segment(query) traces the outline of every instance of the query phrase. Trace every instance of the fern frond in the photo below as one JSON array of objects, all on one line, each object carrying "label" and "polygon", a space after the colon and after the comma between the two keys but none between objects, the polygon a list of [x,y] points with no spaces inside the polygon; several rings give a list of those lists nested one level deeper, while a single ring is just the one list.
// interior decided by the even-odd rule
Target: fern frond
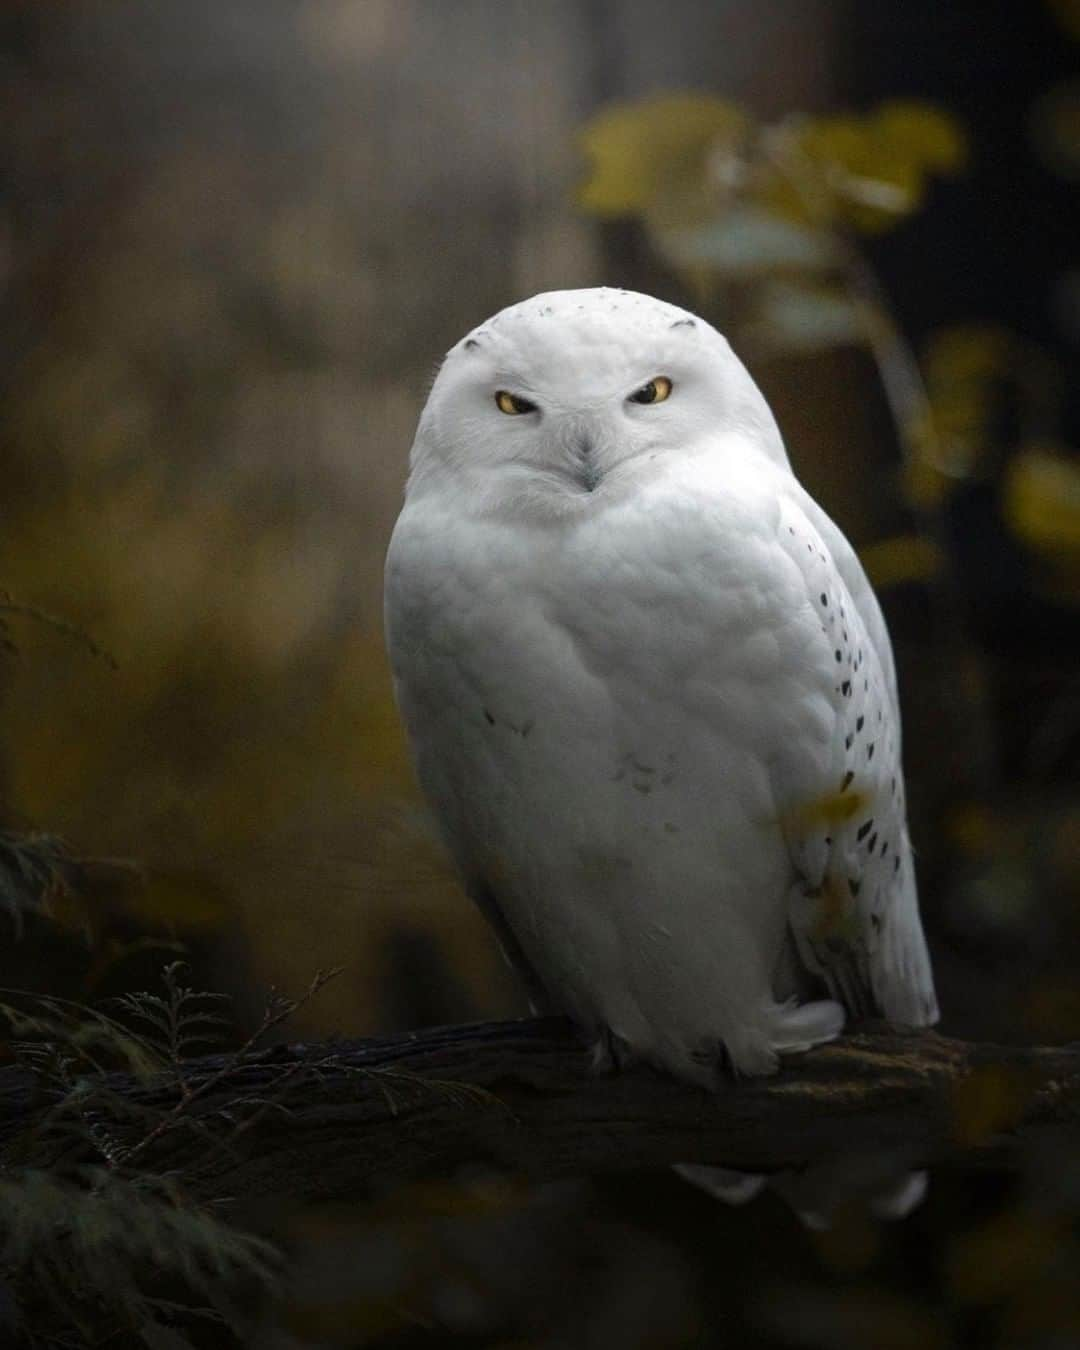
[{"label": "fern frond", "polygon": [[57,837],[42,833],[19,834],[8,830],[0,830],[0,906],[7,910],[18,936],[22,934],[24,915],[41,911],[67,887],[66,868],[69,859],[65,847]]},{"label": "fern frond", "polygon": [[[82,1059],[97,1073],[119,1065],[143,1080],[164,1068],[165,1060],[152,1041],[96,1008],[52,995],[43,995],[3,988],[0,992],[0,1018],[5,1020],[25,1054],[32,1039],[43,1046],[61,1046],[72,1055]],[[16,997],[25,999],[31,1007],[23,1008],[6,1000]]]},{"label": "fern frond", "polygon": [[228,995],[195,989],[179,983],[182,973],[188,969],[186,961],[170,962],[163,970],[164,996],[146,991],[121,995],[112,1000],[113,1006],[149,1029],[143,1032],[167,1062],[174,1067],[179,1065],[193,1046],[208,1048],[222,1042],[224,1029],[231,1025],[231,1020],[214,1009],[231,1001]]},{"label": "fern frond", "polygon": [[[75,1326],[104,1307],[122,1323],[138,1327],[154,1324],[163,1305],[146,1286],[162,1276],[179,1278],[195,1298],[211,1305],[221,1286],[252,1285],[270,1288],[280,1267],[280,1254],[270,1243],[232,1228],[203,1207],[188,1201],[174,1177],[121,1177],[104,1168],[86,1168],[74,1179],[60,1179],[39,1168],[12,1171],[0,1180],[0,1264],[18,1286],[46,1292]],[[193,1309],[182,1305],[185,1316]]]}]

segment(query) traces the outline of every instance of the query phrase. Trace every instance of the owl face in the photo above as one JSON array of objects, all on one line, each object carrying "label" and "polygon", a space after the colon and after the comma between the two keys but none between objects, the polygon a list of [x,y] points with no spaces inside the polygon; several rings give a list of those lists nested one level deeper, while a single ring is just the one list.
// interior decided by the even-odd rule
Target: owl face
[{"label": "owl face", "polygon": [[435,471],[506,490],[565,505],[607,498],[672,457],[707,453],[721,431],[745,427],[757,447],[769,431],[783,455],[773,419],[760,393],[721,335],[701,319],[648,296],[604,288],[544,294],[501,311],[450,350],[437,378],[422,417],[413,454],[413,478]]}]

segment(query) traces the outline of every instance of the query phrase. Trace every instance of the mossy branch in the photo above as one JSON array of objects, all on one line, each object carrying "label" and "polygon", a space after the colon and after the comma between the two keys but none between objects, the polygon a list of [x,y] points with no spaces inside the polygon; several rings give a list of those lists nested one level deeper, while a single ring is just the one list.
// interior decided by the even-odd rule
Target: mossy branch
[{"label": "mossy branch", "polygon": [[[836,1158],[887,1154],[909,1167],[959,1160],[976,1165],[1012,1165],[1032,1135],[1053,1130],[1080,1138],[1080,1044],[1058,1047],[1007,1047],[967,1043],[931,1034],[868,1030],[787,1061],[782,1073],[771,1079],[720,1080],[713,1095],[640,1067],[604,1076],[590,1071],[588,1052],[567,1022],[546,1019],[441,1028],[376,1040],[284,1045],[253,1053],[223,1073],[228,1057],[209,1056],[186,1063],[181,1084],[173,1072],[150,1081],[120,1074],[108,1076],[109,1095],[129,1108],[130,1119],[169,1111],[186,1099],[190,1128],[163,1132],[146,1148],[143,1165],[182,1169],[195,1192],[298,1202],[352,1199],[379,1185],[466,1163],[489,1163],[536,1179],[697,1161],[768,1173]],[[27,1133],[38,1110],[33,1075],[14,1067],[0,1071],[0,1144]],[[122,1111],[108,1126],[117,1135],[129,1127]],[[48,1166],[55,1160],[36,1156],[33,1164]],[[70,1135],[55,1147],[71,1150]]]}]

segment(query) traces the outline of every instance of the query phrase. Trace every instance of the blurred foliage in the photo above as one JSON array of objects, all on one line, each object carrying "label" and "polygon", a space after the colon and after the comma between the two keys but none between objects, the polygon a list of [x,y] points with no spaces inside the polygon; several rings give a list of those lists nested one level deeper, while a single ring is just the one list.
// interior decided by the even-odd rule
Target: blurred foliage
[{"label": "blurred foliage", "polygon": [[[444,931],[488,954],[465,964],[463,1006],[481,1000],[499,958],[449,876],[413,864],[420,850],[398,825],[396,802],[413,788],[381,640],[380,565],[431,350],[379,322],[383,312],[412,306],[411,292],[385,298],[377,266],[356,256],[371,194],[358,186],[353,112],[339,103],[335,135],[313,156],[300,130],[276,132],[279,66],[224,82],[225,113],[213,102],[214,49],[233,60],[233,18],[223,9],[188,25],[174,6],[175,40],[154,47],[167,5],[128,29],[119,15],[12,10],[0,35],[11,38],[9,111],[0,121],[0,172],[15,188],[14,209],[0,218],[11,266],[4,297],[14,342],[4,378],[5,527],[0,542],[0,634],[20,649],[0,673],[4,726],[0,821],[25,829],[40,821],[96,857],[137,856],[141,882],[100,888],[91,905],[98,979],[105,941],[132,975],[141,936],[192,940],[208,962],[200,973],[243,994],[262,979],[287,983],[336,957],[343,941],[357,952],[353,972],[308,1013],[323,1027],[375,1028],[383,1018],[379,950],[397,926]],[[251,23],[252,60],[276,38],[302,69],[305,44],[346,16],[302,8]],[[125,51],[157,70],[142,93],[171,110],[145,119],[129,115]],[[52,932],[42,982],[76,975],[80,960]],[[379,39],[379,17],[350,19],[354,37]],[[319,891],[331,922],[311,924],[305,910]],[[186,82],[202,60],[212,66],[192,102]],[[105,34],[93,61],[78,45]]]},{"label": "blurred foliage", "polygon": [[1065,589],[1060,594],[1075,604],[1080,602],[1080,461],[1060,447],[1032,444],[1017,452],[1010,460],[1003,484],[1003,504],[1006,520],[1016,535],[1049,565]]},{"label": "blurred foliage", "polygon": [[604,109],[585,127],[580,140],[591,169],[579,195],[583,208],[599,216],[639,216],[656,248],[706,302],[720,288],[743,287],[750,310],[741,325],[774,350],[812,350],[838,342],[869,340],[888,317],[854,285],[848,231],[874,233],[891,229],[923,205],[931,175],[958,173],[968,153],[964,135],[952,119],[931,105],[890,101],[866,116],[789,117],[770,125],[757,124],[747,111],[719,98],[670,95]]},{"label": "blurred foliage", "polygon": [[[585,128],[580,141],[589,166],[579,201],[592,215],[634,219],[653,251],[759,369],[780,361],[785,371],[845,348],[863,351],[875,364],[883,404],[890,414],[899,464],[879,471],[894,498],[893,531],[864,540],[863,555],[869,574],[890,605],[891,592],[918,589],[927,597],[931,641],[955,679],[934,690],[969,768],[967,783],[952,786],[973,803],[1002,790],[999,770],[1009,757],[992,703],[1020,679],[1018,664],[1031,649],[1018,650],[1006,668],[986,649],[1020,639],[1019,612],[1052,634],[1054,610],[1069,611],[1080,596],[1077,502],[1080,457],[1062,433],[1065,375],[1040,345],[990,321],[955,323],[934,333],[918,356],[903,332],[873,261],[878,239],[928,208],[933,179],[962,176],[978,150],[953,116],[928,102],[892,99],[860,114],[790,115],[769,123],[725,99],[672,94],[603,108]],[[1061,665],[1037,715],[1036,742],[1065,737],[1058,764],[1073,763],[1080,748],[1076,714],[1080,691]],[[1070,122],[1057,120],[1058,149],[1076,139]]]},{"label": "blurred foliage", "polygon": [[[224,1312],[230,1293],[245,1282],[269,1287],[279,1257],[270,1245],[226,1226],[208,1209],[192,1204],[173,1177],[123,1177],[102,1168],[85,1168],[64,1179],[41,1168],[6,1168],[0,1176],[0,1215],[5,1235],[0,1261],[8,1286],[7,1335],[31,1345],[99,1346],[130,1332],[152,1350],[193,1350],[193,1344],[179,1328],[192,1318],[243,1327]],[[182,1289],[170,1297],[152,1292],[154,1285],[167,1287],[177,1281]]]},{"label": "blurred foliage", "polygon": [[[726,230],[683,233],[696,213],[706,222],[721,215],[735,198],[808,229],[848,224],[862,230],[888,229],[923,204],[930,173],[956,173],[966,158],[966,143],[958,126],[940,110],[917,102],[888,102],[868,116],[793,117],[768,127],[755,126],[748,111],[719,98],[673,94],[601,110],[582,132],[581,143],[592,170],[580,192],[580,203],[586,210],[602,216],[647,215],[664,248],[666,230],[676,230],[674,247],[721,268],[729,264]],[[818,254],[813,245],[827,242],[789,230],[786,236],[793,263],[828,260],[827,249]],[[743,263],[761,268],[786,261],[763,248],[755,260],[751,238]]]},{"label": "blurred foliage", "polygon": [[[904,480],[913,509],[924,509],[940,477],[955,471],[943,456],[936,409],[858,239],[892,230],[925,206],[932,178],[961,174],[970,154],[966,134],[952,117],[934,105],[912,100],[891,100],[863,115],[791,116],[767,125],[723,99],[671,95],[602,110],[585,129],[580,140],[590,168],[579,198],[584,208],[600,216],[634,216],[642,222],[655,249],[707,306],[724,314],[722,325],[736,343],[760,359],[811,356],[840,346],[863,345],[875,358],[906,461]],[[924,581],[943,555],[903,534],[889,541],[879,556],[879,576],[889,582]],[[956,395],[947,376],[941,383]]]},{"label": "blurred foliage", "polygon": [[[18,1344],[80,1347],[141,1343],[155,1350],[192,1347],[183,1328],[209,1321],[246,1337],[253,1295],[255,1308],[275,1283],[281,1256],[271,1244],[227,1224],[228,1198],[198,1188],[199,1156],[183,1170],[160,1171],[147,1164],[149,1147],[201,1128],[194,1107],[207,1090],[237,1079],[252,1050],[326,983],[320,976],[301,1001],[272,996],[257,1028],[224,1057],[217,1073],[192,1088],[184,1080],[184,1060],[220,1043],[230,1023],[220,1010],[227,998],[184,985],[185,966],[175,961],[163,970],[161,993],[139,991],[114,1000],[108,1011],[54,996],[2,991],[0,1017],[7,1026],[6,1057],[31,1072],[35,1086],[30,1100],[42,1103],[0,1148],[0,1255],[6,1334]],[[164,1076],[176,1080],[181,1096],[174,1107],[134,1104],[113,1090],[108,1073],[120,1067],[149,1084]],[[237,1133],[292,1087],[284,1070],[279,1084],[256,1098],[239,1083],[227,1111]],[[207,1153],[223,1145],[209,1135]]]},{"label": "blurred foliage", "polygon": [[45,909],[66,889],[65,866],[67,855],[59,840],[44,834],[21,835],[10,831],[0,830],[0,902],[12,920],[17,934],[21,932],[23,914]]},{"label": "blurred foliage", "polygon": [[[970,155],[969,139],[953,117],[934,105],[912,100],[890,100],[863,115],[790,116],[770,125],[755,121],[748,110],[718,98],[673,94],[605,108],[585,127],[580,140],[590,168],[579,197],[583,208],[600,217],[636,217],[655,248],[705,304],[722,311],[737,343],[764,357],[813,355],[837,346],[864,345],[876,361],[905,460],[900,488],[923,531],[876,542],[868,559],[878,585],[931,581],[948,560],[931,520],[957,482],[996,472],[995,426],[1001,387],[1010,383],[1028,416],[1045,412],[1059,377],[1043,353],[990,323],[958,325],[934,335],[920,364],[909,349],[858,239],[892,230],[926,205],[932,178],[962,173]],[[1074,555],[1076,453],[1021,443],[1006,479],[1004,519],[1021,543],[1054,562],[1053,594],[1064,597],[1080,589],[1080,560]]]}]

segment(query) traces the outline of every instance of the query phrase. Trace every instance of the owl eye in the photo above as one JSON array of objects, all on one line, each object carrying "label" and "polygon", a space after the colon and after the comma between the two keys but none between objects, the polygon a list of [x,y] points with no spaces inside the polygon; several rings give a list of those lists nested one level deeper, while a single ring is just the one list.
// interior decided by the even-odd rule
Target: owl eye
[{"label": "owl eye", "polygon": [[537,411],[537,407],[534,403],[504,390],[498,390],[495,395],[495,401],[500,411],[508,415],[521,415]]},{"label": "owl eye", "polygon": [[673,385],[670,379],[664,376],[657,376],[631,394],[628,400],[640,404],[651,404],[663,402],[671,395]]}]

